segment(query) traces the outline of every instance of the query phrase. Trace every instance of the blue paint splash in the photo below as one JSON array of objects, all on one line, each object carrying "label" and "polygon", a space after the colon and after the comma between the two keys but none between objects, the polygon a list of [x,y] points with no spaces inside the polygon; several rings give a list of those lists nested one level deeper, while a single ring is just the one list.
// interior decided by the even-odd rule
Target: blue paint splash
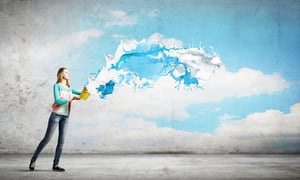
[{"label": "blue paint splash", "polygon": [[98,94],[100,98],[105,99],[107,95],[113,94],[114,90],[117,86],[128,85],[136,89],[143,89],[153,87],[156,81],[163,76],[170,76],[177,85],[175,87],[183,86],[193,88],[197,88],[202,87],[200,82],[207,81],[222,64],[217,54],[211,55],[206,54],[203,48],[188,48],[168,47],[161,43],[156,42],[154,43],[143,40],[139,42],[133,41],[121,41],[121,42],[114,56],[110,55],[106,56],[106,66],[90,77],[87,87],[92,94]]},{"label": "blue paint splash", "polygon": [[100,92],[102,100],[104,98],[105,98],[106,95],[111,94],[112,94],[114,89],[115,83],[113,80],[108,81],[110,82],[105,83],[105,85],[100,85],[98,86],[100,87],[96,88],[98,92]]}]

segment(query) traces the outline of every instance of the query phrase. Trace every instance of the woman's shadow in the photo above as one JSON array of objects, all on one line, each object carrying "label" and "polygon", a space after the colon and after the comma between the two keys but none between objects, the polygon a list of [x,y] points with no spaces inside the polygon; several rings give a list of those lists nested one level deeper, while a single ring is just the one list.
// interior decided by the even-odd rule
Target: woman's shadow
[{"label": "woman's shadow", "polygon": [[28,169],[17,169],[14,171],[21,172],[27,172],[31,173],[38,172],[52,172],[52,169],[37,169],[33,171],[31,171]]}]

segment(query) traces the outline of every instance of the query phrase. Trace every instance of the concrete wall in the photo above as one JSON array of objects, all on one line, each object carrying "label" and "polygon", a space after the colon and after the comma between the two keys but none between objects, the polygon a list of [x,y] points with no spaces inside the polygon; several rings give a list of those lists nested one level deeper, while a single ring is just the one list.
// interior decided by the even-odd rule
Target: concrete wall
[{"label": "concrete wall", "polygon": [[[105,32],[99,26],[99,13],[107,8],[116,9],[128,8],[129,14],[132,9],[126,1],[22,1],[1,0],[0,5],[0,87],[1,91],[0,114],[0,152],[11,152],[32,153],[45,132],[47,122],[53,100],[52,93],[52,86],[56,79],[56,70],[62,66],[67,66],[71,73],[73,84],[77,89],[81,88],[89,73],[101,68],[105,63],[104,54],[114,52],[119,40],[107,37],[104,44],[99,45],[100,53],[90,53],[99,58],[98,63],[93,56],[91,62],[86,62],[80,55],[80,51],[89,51],[78,44],[88,41],[92,41],[104,36]],[[118,105],[127,102],[114,99],[106,101],[101,101],[96,97],[91,97],[87,102],[74,102],[69,125],[68,134],[64,151],[72,153],[83,152],[187,152],[214,153],[243,152],[299,152],[299,129],[294,130],[295,134],[272,137],[261,135],[248,138],[230,136],[226,136],[226,130],[219,133],[193,132],[178,130],[171,127],[159,127],[155,122],[133,117],[129,118],[123,117],[113,109]],[[288,116],[299,117],[299,105],[293,107],[294,111],[280,112]],[[56,135],[44,151],[53,152],[55,147]],[[138,1],[130,3],[140,6],[140,12],[148,3]],[[154,27],[154,32],[164,31],[164,27]],[[61,39],[70,33],[73,39]],[[76,34],[75,31],[84,31],[85,35]],[[64,45],[54,47],[55,43],[60,43]],[[129,30],[124,29],[124,33],[130,34]],[[174,112],[170,111],[169,115],[174,117]],[[63,51],[64,56],[57,56]],[[168,3],[163,3],[164,6],[168,7]],[[90,30],[84,29],[88,25]],[[286,142],[287,146],[281,146]],[[119,94],[118,97],[125,97]],[[295,98],[299,100],[299,95]]]}]

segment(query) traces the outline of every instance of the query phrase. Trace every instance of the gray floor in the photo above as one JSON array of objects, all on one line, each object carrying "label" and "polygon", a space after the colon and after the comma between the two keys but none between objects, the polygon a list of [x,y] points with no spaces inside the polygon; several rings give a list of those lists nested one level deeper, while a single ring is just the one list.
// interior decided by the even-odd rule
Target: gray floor
[{"label": "gray floor", "polygon": [[28,169],[30,155],[10,154],[0,154],[0,180],[11,179],[67,179],[128,179],[132,180],[139,179],[231,179],[300,179],[300,155],[204,155],[164,154],[140,155],[73,155],[63,154],[60,165],[68,170],[62,173],[58,172],[53,172],[51,168],[53,155],[41,155],[36,164],[36,170],[31,173]]}]

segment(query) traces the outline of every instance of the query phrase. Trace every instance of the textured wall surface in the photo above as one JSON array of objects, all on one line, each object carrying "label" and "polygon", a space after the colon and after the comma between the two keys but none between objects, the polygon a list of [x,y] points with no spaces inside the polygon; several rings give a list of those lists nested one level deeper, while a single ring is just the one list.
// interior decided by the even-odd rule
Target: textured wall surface
[{"label": "textured wall surface", "polygon": [[[141,39],[149,36],[163,38],[163,33],[170,37],[181,38],[186,44],[191,43],[197,44],[201,41],[218,46],[218,31],[223,31],[239,39],[234,44],[227,35],[219,41],[231,43],[219,47],[221,59],[226,64],[231,65],[232,71],[226,71],[224,75],[216,77],[214,83],[208,84],[207,90],[200,98],[195,91],[189,93],[180,93],[172,89],[173,86],[158,82],[158,89],[135,93],[123,87],[107,100],[101,100],[93,95],[87,102],[74,102],[64,151],[72,153],[85,152],[192,152],[208,153],[249,152],[300,152],[300,106],[298,70],[294,68],[299,65],[299,32],[300,4],[296,1],[279,1],[280,3],[261,1],[265,8],[271,6],[270,17],[275,23],[268,26],[259,26],[256,30],[263,32],[273,29],[272,33],[260,37],[261,46],[273,48],[268,50],[259,50],[260,45],[252,40],[253,28],[260,19],[250,20],[246,26],[242,25],[243,17],[254,16],[243,10],[244,6],[236,1],[216,1],[216,4],[205,1],[194,1],[186,2],[186,9],[173,11],[172,7],[180,7],[183,1],[176,1],[179,5],[158,1],[149,2],[139,1],[67,1],[1,0],[0,5],[0,118],[0,152],[12,152],[31,153],[44,134],[53,101],[52,86],[56,79],[56,72],[59,67],[64,66],[68,67],[71,73],[71,82],[75,88],[81,89],[86,81],[89,73],[95,72],[105,65],[104,54],[114,54],[121,39]],[[257,1],[248,1],[249,8],[258,17],[266,12]],[[243,115],[234,116],[234,111],[221,113],[220,105],[212,104],[218,102],[227,103],[237,111],[243,111]],[[213,128],[204,121],[202,115],[209,112],[218,114]],[[181,15],[191,11],[208,13],[207,17],[188,16],[186,20]],[[53,152],[56,142],[56,133],[45,151]],[[254,51],[239,50],[243,44],[259,48]],[[202,119],[189,124],[188,128],[183,124],[187,118]],[[261,55],[260,61],[250,65],[252,55]],[[280,7],[285,2],[289,5],[282,8],[286,10],[291,7],[290,14],[284,15]],[[231,18],[226,19],[220,12],[229,8]],[[285,55],[274,57],[268,55],[280,51],[284,47]],[[236,63],[228,59],[230,50],[235,53]],[[264,108],[256,110],[256,106],[262,102],[270,102]],[[170,38],[163,41],[182,43]],[[290,26],[294,28],[290,36],[287,29]],[[147,18],[147,24],[137,25]],[[211,18],[209,9],[217,16]],[[214,27],[213,33],[206,24]],[[230,82],[238,82],[232,87]],[[219,22],[223,27],[216,27]],[[199,30],[200,37],[195,37]],[[266,98],[258,99],[265,94]],[[167,17],[161,13],[169,13]],[[222,93],[218,94],[217,87]],[[291,94],[287,98],[284,94]],[[253,108],[251,112],[245,110]],[[165,19],[171,20],[168,24]],[[224,81],[229,82],[227,87]],[[287,20],[281,20],[287,16]],[[185,35],[189,35],[185,40]]]}]

